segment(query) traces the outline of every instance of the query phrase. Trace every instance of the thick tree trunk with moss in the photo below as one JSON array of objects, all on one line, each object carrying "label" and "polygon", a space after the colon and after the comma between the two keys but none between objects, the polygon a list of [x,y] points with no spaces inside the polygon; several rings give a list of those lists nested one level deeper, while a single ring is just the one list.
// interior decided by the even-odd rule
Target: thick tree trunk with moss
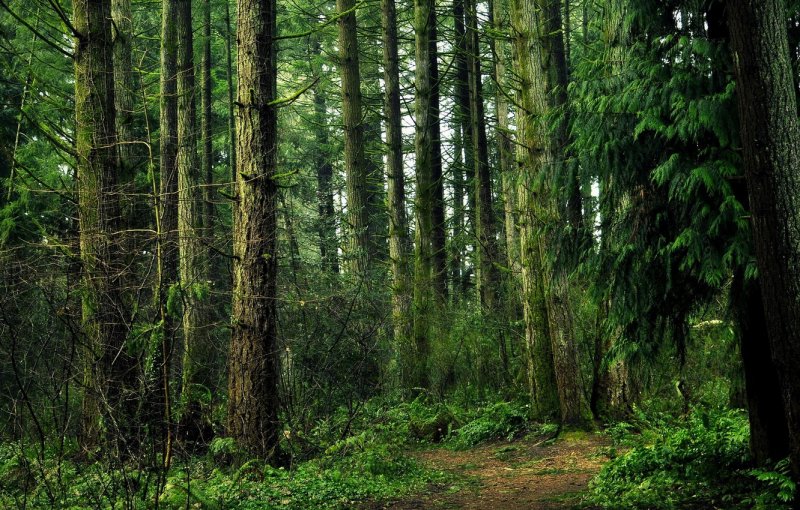
[{"label": "thick tree trunk with moss", "polygon": [[405,183],[403,158],[399,69],[397,23],[395,0],[382,0],[383,57],[385,92],[386,140],[387,146],[386,171],[388,186],[389,233],[389,252],[393,282],[392,287],[392,310],[394,341],[399,357],[401,380],[405,385],[410,382],[411,364],[415,362],[406,355],[413,333],[413,323],[411,307],[412,296],[408,257],[410,245],[405,204]]},{"label": "thick tree trunk with moss", "polygon": [[755,248],[767,327],[772,355],[782,390],[785,414],[790,442],[790,456],[794,481],[800,481],[800,372],[797,368],[800,364],[800,203],[800,130],[798,126],[796,97],[788,44],[785,4],[780,0],[732,0],[726,4],[736,70],[738,105],[745,174],[749,193]]},{"label": "thick tree trunk with moss", "polygon": [[368,225],[369,221],[368,212],[367,168],[364,153],[364,127],[362,113],[361,78],[357,32],[356,5],[355,0],[337,0],[337,10],[341,15],[338,21],[339,35],[339,67],[342,83],[342,107],[344,134],[344,163],[346,179],[347,213],[349,240],[346,256],[350,270],[357,278],[365,278],[369,270],[371,250]]},{"label": "thick tree trunk with moss", "polygon": [[[134,361],[125,348],[127,330],[120,278],[125,269],[121,261],[119,234],[120,207],[117,194],[119,173],[115,120],[111,20],[111,0],[97,1],[78,0],[73,3],[73,25],[77,32],[74,57],[78,212],[80,232],[80,252],[83,269],[83,331],[86,337],[86,348],[83,354],[85,370],[81,443],[88,448],[98,445],[102,439],[102,421],[122,447],[128,437],[125,428],[131,424],[136,403]],[[115,430],[118,423],[124,430]]]},{"label": "thick tree trunk with moss", "polygon": [[177,105],[178,113],[177,136],[178,196],[178,227],[179,261],[183,308],[182,324],[184,344],[182,371],[181,397],[185,411],[182,421],[187,439],[191,441],[210,439],[199,437],[203,418],[200,409],[200,396],[213,388],[213,354],[209,331],[208,308],[210,284],[208,280],[207,259],[203,242],[203,215],[200,167],[197,155],[196,95],[193,52],[192,19],[191,0],[177,0],[175,21],[177,33]]},{"label": "thick tree trunk with moss", "polygon": [[248,14],[240,17],[237,38],[238,59],[237,122],[238,165],[236,218],[234,232],[234,281],[232,311],[232,333],[228,365],[228,404],[227,433],[252,455],[274,460],[279,442],[278,393],[279,367],[278,363],[276,290],[277,276],[277,187],[274,179],[277,161],[277,109],[273,103],[277,96],[276,23],[276,0],[238,0],[238,12]]},{"label": "thick tree trunk with moss", "polygon": [[517,202],[519,209],[520,262],[521,268],[523,313],[526,330],[526,344],[528,380],[534,412],[540,419],[549,419],[559,415],[559,404],[544,288],[545,275],[543,265],[543,244],[541,220],[545,209],[545,197],[538,176],[547,164],[548,132],[544,117],[547,110],[547,88],[546,77],[543,72],[542,50],[537,35],[537,12],[531,0],[511,0],[512,37],[515,45],[516,71],[519,77],[518,102],[520,106],[517,123]]},{"label": "thick tree trunk with moss", "polygon": [[[550,182],[545,197],[549,211],[548,219],[561,225],[567,223],[570,216],[577,214],[558,205],[557,182],[565,171],[566,152],[568,143],[568,112],[567,96],[568,74],[561,11],[561,0],[536,0],[536,6],[539,12],[539,43],[542,53],[543,72],[547,74],[547,88],[548,104],[552,111],[564,112],[551,136],[548,153],[547,177]],[[551,254],[546,263],[546,271],[550,281],[546,284],[551,340],[553,344],[554,364],[560,400],[562,423],[577,426],[587,426],[591,420],[591,412],[584,391],[579,363],[571,291],[566,270],[555,265]],[[575,228],[583,222],[579,215],[573,219]],[[553,242],[545,241],[547,248],[553,247]],[[574,195],[573,189],[569,197]]]}]

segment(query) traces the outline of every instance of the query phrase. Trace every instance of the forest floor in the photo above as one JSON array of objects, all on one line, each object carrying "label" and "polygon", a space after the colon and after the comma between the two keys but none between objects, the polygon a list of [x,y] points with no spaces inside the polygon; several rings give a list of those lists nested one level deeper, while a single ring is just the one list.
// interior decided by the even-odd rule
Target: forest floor
[{"label": "forest floor", "polygon": [[373,510],[383,509],[402,510],[444,509],[533,510],[565,510],[575,508],[589,481],[609,459],[605,452],[609,442],[607,437],[594,434],[572,433],[553,441],[540,437],[526,438],[511,442],[495,442],[461,451],[453,451],[442,448],[421,450],[412,454],[427,467],[452,473],[459,481],[455,483],[430,486],[425,493],[393,501],[373,503],[362,508]]}]

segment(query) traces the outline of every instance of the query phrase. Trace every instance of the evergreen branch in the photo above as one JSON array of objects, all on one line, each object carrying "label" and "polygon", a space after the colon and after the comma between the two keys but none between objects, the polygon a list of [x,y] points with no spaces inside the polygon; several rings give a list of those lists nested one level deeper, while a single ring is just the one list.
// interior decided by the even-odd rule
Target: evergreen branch
[{"label": "evergreen branch", "polygon": [[12,10],[4,0],[0,0],[0,5],[16,20],[31,31],[34,34],[50,46],[70,59],[74,58],[73,54],[65,50],[55,42],[45,36]]},{"label": "evergreen branch", "polygon": [[270,106],[280,107],[289,105],[296,100],[303,94],[311,88],[319,81],[319,76],[313,80],[313,81],[303,88],[297,91],[291,95],[283,98],[279,98],[267,104]]}]

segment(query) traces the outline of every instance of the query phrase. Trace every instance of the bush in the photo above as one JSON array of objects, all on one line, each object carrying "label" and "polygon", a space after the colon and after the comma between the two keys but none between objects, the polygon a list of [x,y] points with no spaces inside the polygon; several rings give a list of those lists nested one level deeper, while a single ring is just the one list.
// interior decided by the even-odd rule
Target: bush
[{"label": "bush", "polygon": [[510,440],[527,428],[528,422],[529,406],[517,403],[499,402],[482,409],[474,419],[455,431],[449,443],[455,449],[465,449],[485,441],[495,439],[503,439]]},{"label": "bush", "polygon": [[[715,508],[740,509],[751,508],[776,510],[786,508],[794,488],[786,473],[785,465],[779,465],[775,471],[750,469],[748,420],[742,411],[706,411],[694,410],[685,421],[662,425],[643,434],[638,445],[607,464],[590,484],[591,490],[586,503],[604,508],[623,509],[696,509]],[[626,427],[615,429],[614,441],[630,444],[631,437],[624,434]]]}]

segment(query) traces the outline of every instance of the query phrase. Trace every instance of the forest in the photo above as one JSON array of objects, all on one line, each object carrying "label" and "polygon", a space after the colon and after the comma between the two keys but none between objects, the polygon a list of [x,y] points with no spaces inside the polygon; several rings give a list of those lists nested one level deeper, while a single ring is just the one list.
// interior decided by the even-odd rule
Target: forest
[{"label": "forest", "polygon": [[800,0],[0,0],[0,508],[193,509],[729,509],[800,510],[800,461]]}]

